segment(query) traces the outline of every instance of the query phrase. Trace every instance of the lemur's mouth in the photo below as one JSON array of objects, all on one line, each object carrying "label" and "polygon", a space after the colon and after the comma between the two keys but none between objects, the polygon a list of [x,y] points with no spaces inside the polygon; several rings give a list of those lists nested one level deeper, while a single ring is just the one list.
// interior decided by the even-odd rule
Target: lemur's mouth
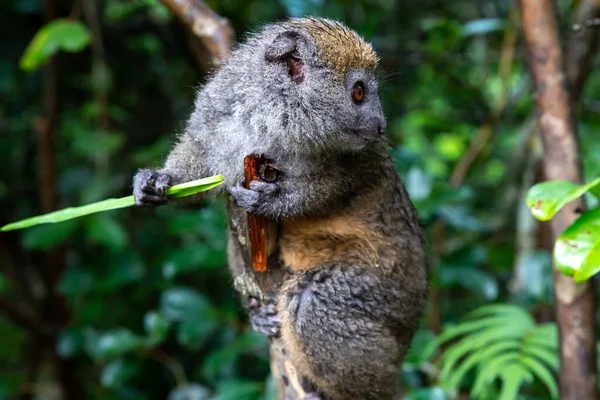
[{"label": "lemur's mouth", "polygon": [[372,140],[378,137],[379,133],[375,130],[365,129],[349,129],[346,131],[350,137],[356,140],[367,141]]}]

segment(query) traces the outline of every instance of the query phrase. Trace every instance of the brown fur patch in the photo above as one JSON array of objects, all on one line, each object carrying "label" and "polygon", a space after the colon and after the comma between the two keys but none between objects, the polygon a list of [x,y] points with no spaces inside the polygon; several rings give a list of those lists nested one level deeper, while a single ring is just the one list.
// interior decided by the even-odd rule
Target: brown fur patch
[{"label": "brown fur patch", "polygon": [[290,24],[310,34],[315,40],[320,57],[329,69],[334,71],[335,75],[341,78],[350,70],[354,68],[360,68],[374,71],[377,67],[379,59],[372,46],[354,31],[350,29],[341,23],[333,20],[312,18],[304,18],[300,19],[291,19]]},{"label": "brown fur patch", "polygon": [[354,262],[362,262],[366,265],[376,266],[380,258],[380,248],[385,242],[378,232],[372,228],[373,223],[371,210],[376,201],[376,196],[380,195],[379,190],[374,190],[361,196],[349,207],[335,215],[324,218],[299,219],[282,221],[279,242],[281,256],[285,266],[293,270],[304,270],[328,263],[337,261],[350,259]]}]

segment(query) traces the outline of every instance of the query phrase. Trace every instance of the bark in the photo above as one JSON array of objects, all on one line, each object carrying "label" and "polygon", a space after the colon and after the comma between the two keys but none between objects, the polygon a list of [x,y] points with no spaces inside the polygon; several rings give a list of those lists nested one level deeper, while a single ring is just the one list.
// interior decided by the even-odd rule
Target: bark
[{"label": "bark", "polygon": [[[243,282],[236,282],[236,287],[249,288],[242,291],[242,295],[251,295],[264,300],[273,300],[287,274],[281,263],[277,250],[273,245],[277,231],[277,225],[272,221],[264,220],[267,240],[267,271],[259,272],[253,270],[251,254],[247,213],[236,205],[231,197],[228,204],[229,224],[231,235],[235,240],[234,245],[238,247],[236,253],[242,254],[244,267]],[[280,337],[271,337],[270,342],[270,358],[271,370],[275,384],[278,398],[284,398],[288,400],[299,400],[305,397],[307,392],[314,392],[315,388],[306,382],[305,378],[299,375]]]},{"label": "bark", "polygon": [[[537,105],[539,110],[539,123],[544,149],[543,169],[547,180],[561,179],[581,183],[582,177],[578,140],[574,121],[557,26],[555,5],[552,0],[520,0],[522,12],[522,23],[527,46],[530,68],[535,84]],[[598,398],[596,383],[596,354],[594,324],[594,299],[591,281],[577,284],[572,279],[554,270],[557,319],[559,330],[561,367],[560,380],[561,399],[567,400],[586,399],[593,400]],[[550,222],[551,233],[553,242],[577,217],[576,209],[585,207],[581,198],[568,204]]]},{"label": "bark", "polygon": [[[280,258],[275,247],[278,227],[275,222],[249,215],[235,204],[230,196],[228,203],[230,237],[234,239],[235,253],[242,255],[243,273],[235,278],[237,289],[242,288],[242,296],[252,295],[262,300],[273,300],[278,292],[286,274],[280,262]],[[229,54],[235,39],[233,31],[228,21],[215,13],[201,0],[161,0],[167,6],[196,38],[192,46],[195,51],[200,48],[207,50],[212,66],[218,66]],[[280,337],[270,338],[270,358],[271,370],[275,384],[278,398],[289,400],[298,400],[304,398],[307,392],[315,391],[304,377],[299,375]],[[269,180],[259,168],[265,160],[249,157],[246,162],[247,168],[246,184],[255,179]],[[206,70],[204,63],[206,55],[194,54],[200,67]],[[251,248],[250,243],[258,245],[258,249]],[[254,229],[250,230],[249,223]]]}]

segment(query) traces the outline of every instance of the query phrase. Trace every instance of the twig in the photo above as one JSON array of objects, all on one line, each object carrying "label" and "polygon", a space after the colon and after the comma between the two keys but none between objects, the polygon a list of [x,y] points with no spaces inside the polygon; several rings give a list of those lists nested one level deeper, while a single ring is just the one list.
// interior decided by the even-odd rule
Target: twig
[{"label": "twig", "polygon": [[[544,170],[546,178],[550,180],[561,179],[577,183],[581,182],[582,177],[576,127],[573,119],[569,93],[566,87],[566,79],[564,69],[564,61],[560,45],[557,26],[555,5],[553,0],[520,0],[521,5],[523,29],[527,45],[530,67],[537,92],[537,103],[540,113],[539,122],[544,148]],[[570,277],[554,271],[554,285],[556,298],[557,320],[559,328],[561,369],[560,378],[561,399],[567,400],[584,399],[594,400],[598,398],[596,383],[596,353],[594,323],[594,300],[591,280],[577,285]],[[555,215],[550,224],[553,241],[572,223],[577,219],[578,215],[574,210],[584,208],[584,201],[580,198],[568,204]]]},{"label": "twig", "polygon": [[[571,33],[568,45],[566,70],[572,101],[575,102],[579,100],[585,82],[590,72],[593,55],[597,48],[600,29],[597,27],[590,29],[582,29]],[[592,26],[589,22],[598,21],[600,17],[600,1],[596,0],[581,0],[576,12],[576,21],[575,26]]]},{"label": "twig", "polygon": [[151,356],[165,365],[171,372],[176,382],[177,386],[184,386],[188,384],[188,379],[185,373],[183,366],[174,358],[161,349],[159,348],[154,348],[146,353]]}]

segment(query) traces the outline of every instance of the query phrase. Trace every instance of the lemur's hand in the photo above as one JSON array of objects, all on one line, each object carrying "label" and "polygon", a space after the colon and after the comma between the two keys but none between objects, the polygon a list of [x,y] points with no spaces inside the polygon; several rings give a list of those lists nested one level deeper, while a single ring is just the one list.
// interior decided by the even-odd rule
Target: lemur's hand
[{"label": "lemur's hand", "polygon": [[279,184],[255,180],[250,183],[250,188],[246,190],[243,177],[237,184],[229,189],[230,192],[240,207],[251,213],[260,214],[262,209],[275,199],[279,194],[281,190]]},{"label": "lemur's hand", "polygon": [[133,185],[133,193],[136,205],[143,207],[155,207],[159,205],[167,204],[167,190],[171,185],[172,179],[170,175],[162,173],[152,169],[142,169],[134,176]]}]

